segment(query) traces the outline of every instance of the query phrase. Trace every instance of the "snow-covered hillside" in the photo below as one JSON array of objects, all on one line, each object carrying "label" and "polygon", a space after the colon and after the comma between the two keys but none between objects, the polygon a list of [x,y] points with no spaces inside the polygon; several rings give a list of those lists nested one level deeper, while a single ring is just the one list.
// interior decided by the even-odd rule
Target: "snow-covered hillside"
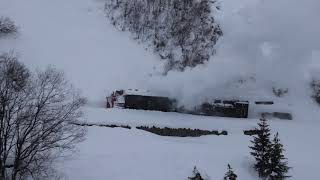
[{"label": "snow-covered hillside", "polygon": [[[320,125],[320,108],[311,98],[309,83],[312,77],[320,77],[320,24],[316,22],[319,15],[320,0],[299,1],[295,0],[221,0],[221,11],[216,15],[225,35],[217,42],[217,54],[213,60],[202,66],[180,72],[172,71],[166,76],[160,76],[163,63],[145,45],[136,43],[127,32],[119,32],[110,25],[104,13],[104,0],[0,0],[0,16],[7,16],[14,20],[19,27],[18,34],[13,36],[0,37],[0,53],[13,50],[26,65],[36,69],[51,65],[64,70],[68,78],[89,100],[88,106],[84,108],[84,121],[106,124],[150,125],[207,129],[212,130],[228,130],[229,136],[208,136],[197,138],[182,138],[162,137],[138,130],[134,128],[130,130],[115,128],[89,127],[87,140],[79,145],[78,150],[72,157],[61,162],[57,168],[70,180],[90,179],[95,180],[110,179],[114,180],[175,179],[187,179],[195,165],[212,179],[222,179],[228,163],[232,165],[240,179],[249,180],[259,179],[251,167],[253,161],[249,154],[249,137],[242,134],[243,130],[253,128],[256,124],[258,107],[250,110],[250,119],[238,119],[207,117],[170,113],[115,109],[107,110],[103,108],[106,95],[115,89],[139,88],[146,89],[177,98],[185,105],[213,97],[222,98],[236,98],[248,100],[275,100],[275,108],[293,113],[294,121],[280,121],[275,119],[270,122],[273,132],[279,131],[281,139],[285,146],[289,164],[293,168],[290,173],[295,180],[317,179],[320,144],[317,138]],[[288,94],[281,98],[273,96],[272,87],[289,89]]]},{"label": "snow-covered hillside", "polygon": [[[223,29],[224,35],[217,45],[217,53],[215,58],[204,66],[199,66],[194,69],[188,69],[184,72],[171,72],[165,77],[156,74],[161,70],[162,62],[151,52],[145,50],[146,46],[133,41],[128,33],[115,30],[109,23],[103,11],[104,0],[89,0],[47,1],[31,0],[26,3],[18,0],[1,0],[0,15],[12,17],[20,28],[18,37],[8,37],[0,39],[0,51],[15,50],[26,64],[33,67],[40,67],[52,64],[64,70],[72,82],[90,99],[99,100],[115,89],[120,88],[141,88],[164,92],[170,95],[177,97],[186,104],[198,100],[202,100],[208,96],[220,97],[225,96],[251,98],[249,97],[269,98],[273,96],[272,87],[290,89],[287,98],[292,99],[304,100],[310,96],[308,84],[312,76],[319,76],[319,58],[320,40],[317,34],[320,30],[318,23],[314,23],[313,19],[319,15],[316,7],[320,6],[318,0],[308,0],[301,4],[296,1],[283,0],[279,2],[271,1],[249,0],[236,1],[228,0],[220,2],[221,10],[216,15]],[[247,83],[241,85],[237,84],[238,80],[243,80]]]},{"label": "snow-covered hillside", "polygon": [[90,99],[100,99],[105,97],[107,92],[116,88],[122,88],[137,87],[148,75],[153,70],[153,66],[157,64],[154,57],[143,48],[131,41],[126,34],[120,33],[115,30],[108,24],[103,11],[103,1],[87,0],[67,0],[49,1],[33,0],[26,2],[18,0],[1,0],[0,5],[0,15],[11,17],[19,27],[19,34],[15,37],[11,37],[1,38],[0,45],[0,51],[5,52],[13,50],[20,56],[20,60],[26,63],[26,65],[36,68],[53,65],[60,69],[64,70],[69,79],[76,87],[81,89],[84,95]]}]

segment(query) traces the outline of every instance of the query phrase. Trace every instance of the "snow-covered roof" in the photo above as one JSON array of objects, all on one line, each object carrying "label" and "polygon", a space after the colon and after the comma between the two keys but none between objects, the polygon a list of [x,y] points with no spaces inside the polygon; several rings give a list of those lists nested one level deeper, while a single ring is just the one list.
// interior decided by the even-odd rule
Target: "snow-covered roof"
[{"label": "snow-covered roof", "polygon": [[125,90],[124,94],[127,95],[137,95],[152,96],[157,96],[157,94],[153,93],[152,92],[148,90],[132,89],[129,89]]}]

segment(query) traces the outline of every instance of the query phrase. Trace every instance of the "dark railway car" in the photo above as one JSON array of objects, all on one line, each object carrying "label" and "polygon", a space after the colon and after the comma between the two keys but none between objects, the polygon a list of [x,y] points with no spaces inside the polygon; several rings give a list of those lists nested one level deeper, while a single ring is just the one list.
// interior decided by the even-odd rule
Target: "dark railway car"
[{"label": "dark railway car", "polygon": [[167,112],[174,111],[174,100],[172,100],[166,97],[151,96],[135,95],[125,95],[124,98],[124,108],[133,109],[153,110],[158,111],[162,111]]},{"label": "dark railway car", "polygon": [[204,103],[200,106],[195,108],[195,110],[193,114],[203,115],[214,116],[226,117],[243,118],[247,118],[248,116],[249,102],[247,101],[225,101],[217,100],[213,102],[215,103],[207,103],[209,102]]}]

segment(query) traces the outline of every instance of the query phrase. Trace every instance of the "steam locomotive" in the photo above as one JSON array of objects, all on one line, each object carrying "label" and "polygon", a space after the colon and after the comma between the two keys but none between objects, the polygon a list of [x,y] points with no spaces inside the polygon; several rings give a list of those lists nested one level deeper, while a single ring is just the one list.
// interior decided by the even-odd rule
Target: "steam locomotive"
[{"label": "steam locomotive", "polygon": [[136,89],[130,89],[128,90],[119,90],[114,92],[109,96],[107,98],[106,107],[111,108],[115,107],[122,108],[131,109],[150,110],[168,112],[174,112],[190,114],[198,115],[213,116],[229,117],[240,118],[248,118],[249,101],[231,100],[215,100],[211,102],[205,102],[192,108],[179,107],[176,100],[171,98],[151,95],[148,91],[143,92]]}]

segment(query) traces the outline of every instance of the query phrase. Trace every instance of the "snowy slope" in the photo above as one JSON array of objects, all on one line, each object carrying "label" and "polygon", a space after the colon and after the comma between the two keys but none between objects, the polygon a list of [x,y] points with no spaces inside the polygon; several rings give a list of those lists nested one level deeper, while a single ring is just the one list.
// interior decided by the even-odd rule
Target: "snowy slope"
[{"label": "snowy slope", "polygon": [[[197,166],[203,174],[212,179],[221,179],[229,162],[237,172],[239,179],[254,180],[258,180],[257,176],[251,167],[253,163],[253,159],[249,154],[250,137],[243,135],[243,130],[247,130],[256,127],[257,119],[240,119],[198,116],[175,113],[168,113],[152,111],[114,109],[108,109],[93,107],[85,107],[86,121],[98,124],[106,124],[129,125],[134,128],[130,130],[119,128],[112,129],[101,127],[89,127],[88,139],[80,145],[80,151],[73,156],[70,161],[64,161],[60,167],[70,179],[83,179],[92,178],[97,180],[101,180],[110,177],[115,180],[130,179],[138,180],[145,179],[152,179],[156,180],[169,179],[185,179],[192,171],[193,166]],[[320,158],[317,154],[320,149],[320,144],[317,140],[320,123],[316,121],[305,121],[301,120],[286,121],[274,119],[269,121],[273,133],[279,132],[281,140],[284,144],[286,150],[285,155],[288,157],[290,166],[295,167],[290,171],[291,179],[311,179],[315,178],[314,172],[318,169],[317,162]],[[170,127],[183,128],[195,128],[211,130],[228,130],[228,136],[204,136],[196,138],[163,137],[136,129],[135,126],[146,126]]]},{"label": "snowy slope", "polygon": [[[288,88],[289,92],[284,101],[296,104],[310,100],[310,95],[308,83],[311,77],[320,75],[320,40],[318,34],[320,26],[312,20],[320,14],[315,7],[320,6],[319,1],[315,0],[308,0],[302,4],[298,4],[298,0],[291,1],[287,0],[276,1],[247,0],[237,1],[229,0],[221,1],[221,10],[217,15],[224,32],[223,36],[217,45],[217,54],[206,66],[200,66],[192,70],[188,69],[184,72],[171,72],[165,77],[157,75],[162,62],[151,52],[145,50],[145,46],[137,43],[131,39],[129,34],[125,32],[119,32],[110,25],[103,11],[104,0],[58,0],[54,1],[44,0],[31,0],[27,2],[19,0],[2,0],[0,6],[0,15],[6,15],[12,17],[20,27],[19,34],[17,38],[9,37],[0,40],[0,52],[14,50],[20,55],[20,59],[28,65],[36,68],[52,64],[66,71],[68,77],[89,99],[100,100],[115,89],[141,88],[156,91],[178,98],[184,105],[202,101],[207,98],[216,97],[251,99],[274,99],[271,87]],[[242,79],[248,81],[242,85],[236,82]],[[290,4],[290,11],[284,10],[288,4]]]},{"label": "snowy slope", "polygon": [[[71,180],[75,179],[80,180],[90,179],[99,180],[107,179],[120,180],[137,180],[152,179],[157,180],[170,179],[186,180],[195,165],[200,169],[202,174],[208,175],[212,180],[217,179],[222,179],[228,163],[232,165],[238,175],[240,180],[258,180],[257,175],[253,172],[251,168],[253,161],[249,153],[249,147],[251,138],[235,131],[231,130],[231,134],[227,136],[205,136],[198,138],[185,138],[163,137],[159,136],[135,129],[129,130],[116,128],[114,129],[94,127],[90,127],[87,140],[79,146],[80,152],[74,154],[72,160],[64,161],[59,167]],[[319,125],[289,123],[285,124],[273,124],[272,128],[280,132],[280,136],[287,150],[285,153],[289,160],[289,165],[295,168],[290,173],[292,180],[313,179],[317,177],[314,172],[317,172],[318,166],[320,145],[318,141],[312,139],[318,135]],[[304,135],[300,135],[296,130],[301,128],[308,132]]]},{"label": "snowy slope", "polygon": [[[320,145],[317,137],[320,126],[319,109],[311,99],[308,87],[308,80],[319,73],[320,42],[318,34],[320,27],[315,18],[320,16],[318,9],[320,5],[318,0],[307,0],[302,2],[297,0],[264,1],[260,0],[229,0],[221,1],[222,10],[218,17],[225,34],[218,44],[216,57],[207,64],[184,72],[171,72],[165,77],[157,75],[161,63],[150,51],[146,51],[144,45],[140,45],[133,41],[128,33],[116,31],[108,22],[103,12],[103,0],[0,0],[0,15],[10,16],[19,25],[19,34],[15,37],[0,37],[0,52],[15,51],[23,62],[33,68],[44,67],[50,64],[64,70],[69,80],[89,98],[91,103],[84,109],[85,115],[84,120],[96,123],[128,124],[133,126],[144,125],[197,128],[215,130],[228,130],[229,136],[209,136],[197,138],[176,138],[162,137],[134,129],[128,130],[90,127],[87,140],[79,145],[79,152],[75,153],[72,158],[61,162],[58,167],[70,180],[90,179],[95,180],[110,179],[114,180],[173,179],[186,179],[195,165],[212,179],[221,179],[229,162],[233,166],[240,179],[251,180],[257,179],[256,174],[251,170],[252,160],[249,156],[249,137],[242,135],[242,130],[254,127],[257,121],[255,114],[260,108],[251,109],[251,119],[232,119],[157,112],[114,109],[108,110],[102,108],[105,96],[115,89],[141,88],[156,91],[176,97],[184,103],[198,102],[209,97],[233,97],[254,100],[274,100],[277,108],[292,112],[294,116],[294,121],[284,121],[272,120],[271,125],[274,131],[279,131],[281,139],[285,145],[290,166],[295,168],[289,173],[297,180],[318,178],[315,173],[318,168]],[[275,98],[271,92],[272,86],[289,89],[289,94],[283,98]],[[249,80],[245,85],[234,84],[239,78]]]},{"label": "snowy slope", "polygon": [[19,54],[20,60],[26,63],[27,65],[35,68],[48,66],[50,64],[64,70],[67,76],[76,87],[81,89],[84,95],[90,99],[97,99],[104,98],[108,90],[113,90],[116,88],[135,88],[139,82],[144,80],[152,70],[153,65],[158,64],[153,55],[147,52],[141,47],[134,42],[130,40],[126,34],[118,32],[109,25],[103,11],[103,1],[87,0],[57,0],[53,1],[47,0],[31,0],[27,2],[19,0],[1,0],[0,5],[0,15],[6,15],[12,18],[19,27],[19,35],[15,38],[10,37],[0,40],[0,52],[4,52],[12,50]]}]

